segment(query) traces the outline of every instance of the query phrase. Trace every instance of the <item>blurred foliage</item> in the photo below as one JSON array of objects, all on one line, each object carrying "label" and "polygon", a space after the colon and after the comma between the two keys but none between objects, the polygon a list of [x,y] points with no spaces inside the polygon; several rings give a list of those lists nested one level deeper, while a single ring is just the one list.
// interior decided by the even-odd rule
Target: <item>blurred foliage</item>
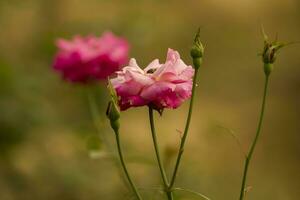
[{"label": "blurred foliage", "polygon": [[[136,58],[142,67],[155,58],[164,59],[168,47],[178,50],[186,62],[190,64],[189,51],[197,26],[203,26],[201,36],[206,49],[203,67],[200,71],[200,79],[191,131],[176,186],[194,190],[206,195],[213,199],[237,199],[241,178],[243,160],[235,141],[222,129],[215,128],[216,125],[233,131],[240,142],[243,149],[247,148],[253,136],[257,121],[262,92],[263,76],[261,60],[257,55],[263,48],[263,39],[259,31],[260,23],[264,24],[267,34],[275,36],[278,31],[280,40],[288,41],[299,41],[300,26],[300,4],[298,0],[189,0],[185,1],[177,0],[51,0],[0,0],[0,192],[0,200],[64,199],[69,200],[101,199],[110,200],[130,199],[130,194],[118,173],[118,167],[106,156],[101,156],[96,159],[90,159],[85,143],[98,134],[105,134],[112,148],[114,144],[113,136],[104,116],[108,98],[106,88],[100,83],[88,89],[86,85],[74,85],[64,82],[51,67],[53,55],[55,54],[55,40],[59,37],[69,38],[76,34],[100,34],[105,30],[110,29],[118,34],[128,38],[131,44],[131,55]],[[300,73],[299,46],[293,45],[281,52],[272,75],[265,122],[261,139],[257,147],[249,176],[249,183],[252,187],[247,199],[295,200],[299,198],[300,176],[299,169],[300,159],[299,132],[300,106]],[[129,162],[129,169],[147,199],[161,199],[165,198],[157,188],[160,184],[159,174],[154,155],[149,128],[146,109],[138,108],[122,113],[121,123],[121,135],[126,158]],[[156,116],[158,134],[167,170],[171,172],[176,150],[185,119],[187,104],[175,111],[165,111],[163,117]],[[87,98],[87,90],[92,90],[97,97],[103,128],[98,133],[92,121]],[[176,191],[176,199],[200,199],[194,195],[182,191]],[[99,149],[99,143],[88,143],[92,149]]]}]

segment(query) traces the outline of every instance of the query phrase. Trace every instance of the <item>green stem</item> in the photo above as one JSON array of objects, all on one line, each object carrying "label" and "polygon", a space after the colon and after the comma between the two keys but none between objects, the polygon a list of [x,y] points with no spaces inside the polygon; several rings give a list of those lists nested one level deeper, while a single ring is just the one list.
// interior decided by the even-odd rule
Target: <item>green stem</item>
[{"label": "green stem", "polygon": [[118,150],[118,153],[120,158],[121,164],[129,183],[135,195],[138,200],[142,200],[142,198],[137,189],[135,185],[130,176],[128,171],[124,160],[122,151],[121,147],[120,142],[119,132],[116,131],[115,133],[117,146]]},{"label": "green stem", "polygon": [[158,144],[156,134],[154,122],[153,112],[153,108],[149,107],[149,117],[151,129],[152,137],[155,151],[157,160],[158,162],[159,168],[163,182],[166,193],[167,196],[169,200],[173,200],[173,196],[172,192],[168,190],[169,186],[168,180],[164,169],[163,164],[161,160],[160,155]]},{"label": "green stem", "polygon": [[243,176],[242,183],[241,187],[239,200],[243,200],[245,195],[245,188],[247,177],[248,170],[251,159],[255,148],[260,134],[263,121],[264,114],[266,101],[268,87],[269,77],[270,76],[266,75],[265,82],[263,97],[261,109],[260,117],[257,129],[256,134],[250,149],[246,157],[245,162]]},{"label": "green stem", "polygon": [[173,200],[174,199],[173,194],[173,192],[168,190],[166,191],[168,192],[166,192],[168,200]]},{"label": "green stem", "polygon": [[185,143],[187,136],[191,119],[193,107],[193,105],[195,93],[198,72],[199,68],[196,68],[195,70],[195,74],[193,78],[193,82],[191,99],[190,101],[189,110],[186,123],[184,132],[183,136],[181,140],[180,146],[177,157],[175,166],[172,177],[169,187],[170,192],[171,190],[174,185],[179,167],[180,163],[184,150]]}]

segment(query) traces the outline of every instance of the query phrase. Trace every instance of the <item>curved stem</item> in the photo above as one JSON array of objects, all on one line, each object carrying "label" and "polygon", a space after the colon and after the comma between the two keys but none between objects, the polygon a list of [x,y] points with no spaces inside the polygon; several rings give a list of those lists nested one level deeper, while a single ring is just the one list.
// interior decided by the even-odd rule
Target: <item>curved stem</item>
[{"label": "curved stem", "polygon": [[242,183],[241,187],[239,200],[243,200],[243,199],[245,195],[245,188],[247,176],[247,174],[250,162],[255,148],[260,134],[263,121],[264,114],[266,101],[268,87],[269,77],[270,76],[266,75],[265,82],[263,97],[261,110],[260,115],[260,117],[257,129],[256,134],[250,149],[246,157],[245,162],[243,176]]},{"label": "curved stem", "polygon": [[179,167],[180,163],[184,150],[185,143],[187,136],[191,119],[193,107],[194,98],[195,94],[195,90],[197,82],[198,68],[195,69],[195,74],[193,78],[192,94],[191,97],[188,114],[187,119],[183,136],[181,140],[180,146],[177,157],[175,166],[172,177],[169,187],[169,190],[172,190],[172,188],[174,185]]},{"label": "curved stem", "polygon": [[125,163],[123,156],[121,147],[120,142],[119,132],[115,132],[116,140],[118,151],[119,156],[120,158],[121,164],[129,183],[135,195],[138,200],[142,200],[142,198],[137,189],[135,185],[130,176]]},{"label": "curved stem", "polygon": [[159,168],[163,182],[166,193],[169,200],[173,200],[173,196],[172,192],[167,192],[169,185],[167,177],[164,169],[163,164],[161,160],[158,144],[156,134],[155,127],[154,123],[153,110],[150,106],[149,108],[149,117],[151,129],[152,137],[155,151],[157,160],[158,162]]}]

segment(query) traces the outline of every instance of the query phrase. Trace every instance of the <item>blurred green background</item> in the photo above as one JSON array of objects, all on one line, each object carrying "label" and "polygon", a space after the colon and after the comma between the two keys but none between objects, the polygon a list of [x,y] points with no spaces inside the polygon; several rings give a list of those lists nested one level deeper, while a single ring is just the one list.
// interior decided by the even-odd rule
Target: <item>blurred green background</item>
[{"label": "blurred green background", "polygon": [[[202,40],[206,47],[204,64],[200,71],[200,77],[191,129],[176,185],[198,191],[208,196],[213,200],[232,200],[238,198],[243,165],[243,156],[235,141],[226,129],[232,129],[240,140],[243,150],[247,149],[253,138],[257,124],[263,89],[264,78],[261,59],[256,54],[262,50],[262,36],[260,32],[260,23],[264,24],[266,32],[273,37],[278,33],[283,41],[300,41],[300,0],[294,0],[149,0],[2,0],[0,7],[0,200],[51,200],[55,199],[70,200],[111,200],[130,199],[130,194],[118,174],[118,169],[104,151],[100,149],[97,155],[91,157],[86,145],[89,139],[97,134],[89,110],[85,87],[64,82],[51,67],[53,56],[55,52],[54,40],[59,37],[70,37],[75,34],[92,34],[99,35],[107,29],[127,38],[131,45],[131,56],[136,58],[142,67],[158,56],[163,62],[168,47],[178,50],[187,64],[192,62],[188,55],[197,26],[202,25]],[[250,200],[298,200],[300,195],[300,134],[300,72],[299,45],[292,45],[281,51],[271,78],[270,90],[263,129],[250,170],[248,184],[252,188],[246,197]],[[161,193],[151,189],[160,185],[159,173],[154,154],[149,127],[146,108],[137,108],[122,113],[122,125],[121,134],[126,159],[133,177],[139,186],[143,188],[142,192],[146,199],[156,200],[165,198]],[[183,129],[187,110],[187,103],[176,110],[165,110],[163,117],[156,116],[158,133],[161,149],[168,172],[172,169],[176,149],[180,139],[178,131]],[[107,95],[103,85],[99,84],[92,89],[98,93],[98,104],[102,120],[101,135],[105,134],[110,143],[114,144],[113,134],[104,117]],[[176,198],[183,200],[200,198],[184,192],[176,192]]]}]

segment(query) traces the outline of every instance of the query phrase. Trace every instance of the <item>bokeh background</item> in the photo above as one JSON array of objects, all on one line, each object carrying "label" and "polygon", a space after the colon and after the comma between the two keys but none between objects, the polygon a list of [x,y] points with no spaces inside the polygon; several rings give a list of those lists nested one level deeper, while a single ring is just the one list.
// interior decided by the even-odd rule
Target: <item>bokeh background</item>
[{"label": "bokeh background", "polygon": [[[168,47],[178,50],[187,64],[191,63],[189,49],[198,26],[202,27],[201,38],[206,47],[204,64],[200,71],[200,79],[197,90],[196,103],[190,133],[176,184],[179,187],[192,189],[208,196],[213,200],[232,200],[238,198],[243,166],[243,155],[230,131],[238,137],[244,151],[248,148],[255,132],[260,108],[264,78],[261,59],[256,54],[262,50],[262,37],[259,24],[263,23],[267,33],[274,38],[277,32],[281,41],[300,41],[300,0],[295,0],[147,0],[0,0],[0,200],[55,200],[111,200],[130,199],[130,194],[119,175],[118,169],[104,145],[97,144],[97,130],[92,120],[87,97],[87,87],[65,83],[51,67],[55,51],[54,40],[59,37],[69,38],[76,34],[92,34],[99,35],[107,29],[127,38],[131,45],[131,56],[136,58],[142,67],[155,58],[164,59]],[[300,134],[300,74],[299,45],[292,45],[283,50],[280,54],[271,77],[270,91],[262,133],[250,170],[248,184],[251,188],[246,199],[265,200],[298,200],[300,195]],[[122,113],[122,125],[121,134],[125,156],[134,179],[142,190],[145,199],[157,200],[166,198],[159,192],[153,189],[160,185],[159,173],[154,154],[149,127],[146,108],[137,108]],[[159,141],[167,170],[170,172],[174,163],[174,155],[180,139],[179,131],[183,129],[188,105],[187,103],[177,110],[166,110],[162,117],[156,116]],[[104,116],[107,99],[107,93],[103,84],[99,83],[90,89],[96,94],[99,114],[100,134],[106,138],[114,150],[114,136]],[[175,199],[202,199],[191,194],[178,191]]]}]

